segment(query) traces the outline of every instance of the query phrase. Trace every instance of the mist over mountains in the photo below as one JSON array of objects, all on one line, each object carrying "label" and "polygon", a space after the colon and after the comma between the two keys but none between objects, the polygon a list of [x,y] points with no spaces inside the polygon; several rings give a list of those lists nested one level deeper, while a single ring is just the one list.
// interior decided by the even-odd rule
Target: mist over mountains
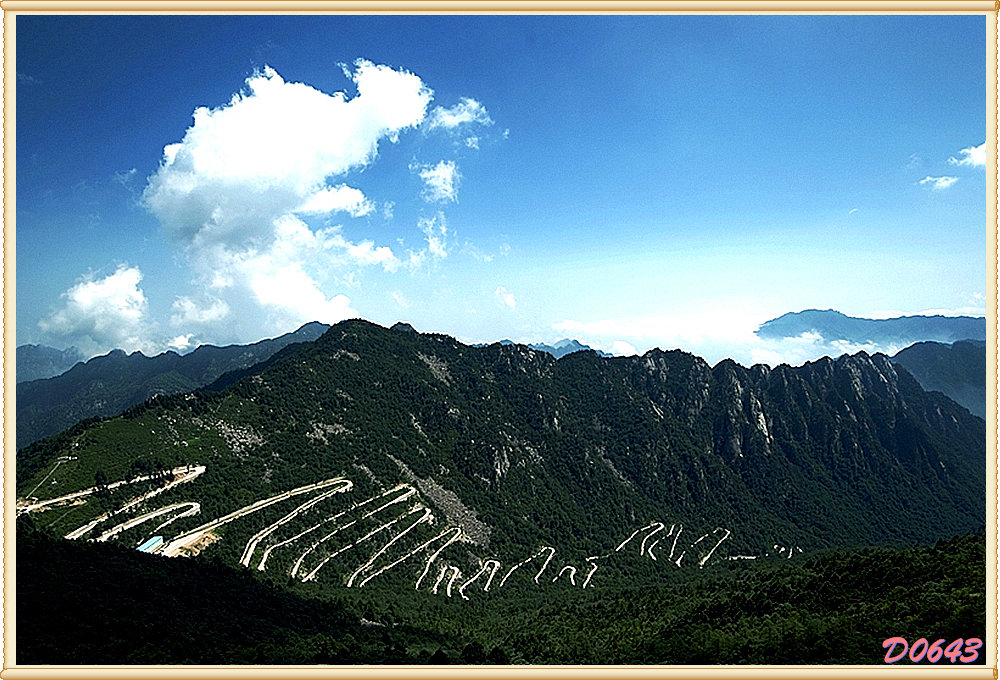
[{"label": "mist over mountains", "polygon": [[[206,344],[183,356],[171,351],[149,358],[137,352],[128,356],[120,350],[82,362],[76,348],[64,350],[35,345],[18,346],[17,444],[19,448],[66,428],[82,419],[112,416],[155,395],[180,393],[205,387],[228,372],[248,368],[292,342],[310,341],[318,337],[330,326],[313,322],[278,338],[245,345],[218,347]],[[825,341],[841,341],[845,346],[893,344],[914,337],[914,342],[933,342],[939,338],[985,336],[985,320],[966,317],[905,317],[883,320],[853,318],[834,311],[809,310],[785,315],[762,324],[757,334],[767,338],[787,338],[810,334],[821,336]],[[949,359],[940,356],[946,346],[897,353],[897,357],[927,390],[939,390],[981,417],[985,417],[985,344],[980,340],[978,345],[956,348]],[[552,344],[534,343],[526,346],[559,358],[578,351],[592,351],[603,358],[613,356],[570,338]],[[28,380],[22,376],[51,373],[50,379]],[[416,332],[410,324],[400,323],[393,327]],[[500,345],[516,344],[505,338]],[[833,357],[845,352],[830,352]]]},{"label": "mist over mountains", "polygon": [[77,348],[72,347],[62,350],[43,345],[27,344],[16,347],[16,381],[20,383],[57,376],[72,368],[75,364],[84,360],[84,356]]},{"label": "mist over mountains", "polygon": [[[606,357],[611,357],[612,355],[602,350],[596,349],[582,343],[574,339],[563,339],[552,345],[538,343],[528,344],[530,348],[548,353],[558,359],[571,353],[581,351],[595,351],[599,356]],[[510,345],[517,344],[512,341],[506,339],[499,342],[503,345]]]}]

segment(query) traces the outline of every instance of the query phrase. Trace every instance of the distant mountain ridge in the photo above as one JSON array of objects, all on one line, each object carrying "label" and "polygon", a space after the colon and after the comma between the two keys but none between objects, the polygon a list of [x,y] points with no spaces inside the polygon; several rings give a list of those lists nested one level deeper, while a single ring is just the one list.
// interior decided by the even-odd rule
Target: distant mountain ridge
[{"label": "distant mountain ridge", "polygon": [[871,344],[883,346],[905,347],[916,342],[927,341],[950,343],[962,340],[986,340],[986,318],[962,316],[951,317],[941,316],[904,316],[887,319],[874,319],[851,317],[834,310],[811,310],[789,313],[763,323],[756,332],[759,337],[769,339],[781,339],[798,337],[805,333],[818,333],[825,341],[845,341],[860,345]]},{"label": "distant mountain ridge", "polygon": [[65,429],[83,419],[112,416],[155,395],[188,392],[209,384],[225,373],[245,368],[267,359],[290,344],[315,340],[330,327],[325,324],[311,322],[290,333],[250,344],[225,346],[203,345],[184,355],[169,351],[149,358],[140,352],[128,354],[119,349],[77,364],[67,371],[53,377],[18,383],[16,387],[16,439],[18,449]]},{"label": "distant mountain ridge", "polygon": [[85,359],[84,355],[74,346],[63,350],[43,345],[27,344],[16,347],[16,379],[17,383],[47,378],[59,375]]},{"label": "distant mountain ridge", "polygon": [[[538,343],[526,345],[532,349],[546,352],[558,359],[569,354],[580,351],[593,351],[602,357],[611,357],[614,356],[602,350],[596,349],[581,343],[575,339],[562,339],[553,345],[549,345],[544,343]],[[513,345],[518,344],[508,339],[500,340],[500,345]]]}]

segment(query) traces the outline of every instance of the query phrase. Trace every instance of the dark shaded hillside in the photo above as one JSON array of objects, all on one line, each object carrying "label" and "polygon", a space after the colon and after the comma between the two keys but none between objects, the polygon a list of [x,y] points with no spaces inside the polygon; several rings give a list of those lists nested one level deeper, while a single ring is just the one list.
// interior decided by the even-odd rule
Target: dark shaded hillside
[{"label": "dark shaded hillside", "polygon": [[[529,616],[511,602],[503,613],[508,627],[516,631],[506,639],[526,659],[538,663],[719,664],[884,664],[884,639],[903,636],[912,644],[920,638],[954,640],[976,638],[984,642],[974,663],[985,664],[988,644],[986,610],[986,552],[983,534],[901,550],[874,548],[824,551],[797,564],[744,565],[699,576],[670,588],[628,587],[566,603],[552,603]],[[937,666],[964,666],[943,658]]]},{"label": "dark shaded hillside", "polygon": [[138,351],[128,356],[120,349],[80,364],[56,377],[17,384],[16,410],[17,416],[16,440],[18,449],[65,429],[77,422],[88,418],[112,416],[155,395],[188,392],[210,383],[226,372],[248,367],[266,359],[282,348],[294,343],[313,341],[329,327],[315,322],[279,337],[247,345],[233,345],[222,347],[204,345],[185,355],[169,352],[148,358]]},{"label": "dark shaded hillside", "polygon": [[986,335],[985,319],[976,317],[906,316],[889,319],[871,319],[851,317],[834,310],[807,310],[800,312],[788,313],[762,324],[756,333],[761,337],[777,339],[797,337],[805,333],[816,332],[827,341],[843,340],[856,344],[873,344],[885,347],[892,346],[900,347],[923,341],[932,341],[948,343],[968,339],[985,341]]},{"label": "dark shaded hillside", "polygon": [[300,598],[272,585],[263,584],[218,563],[168,559],[142,554],[118,545],[73,543],[50,537],[28,525],[19,522],[17,541],[17,608],[16,623],[17,663],[66,665],[89,664],[330,664],[334,663],[407,664],[426,662],[433,650],[441,647],[443,636],[416,629],[366,625],[339,605]]},{"label": "dark shaded hillside", "polygon": [[972,341],[959,341],[950,345],[933,342],[917,343],[902,350],[892,357],[893,362],[906,368],[920,383],[925,390],[941,392],[966,408],[973,414],[985,419],[987,406],[986,391],[986,342]]}]

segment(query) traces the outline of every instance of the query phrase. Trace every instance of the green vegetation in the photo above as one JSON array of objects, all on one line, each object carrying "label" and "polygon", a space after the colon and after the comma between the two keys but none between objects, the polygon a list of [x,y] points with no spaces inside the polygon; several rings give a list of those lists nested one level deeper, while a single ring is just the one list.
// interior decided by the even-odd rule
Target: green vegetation
[{"label": "green vegetation", "polygon": [[797,562],[731,563],[712,569],[675,573],[657,582],[630,583],[611,577],[598,589],[541,589],[527,584],[489,597],[465,601],[411,590],[319,588],[307,593],[208,561],[160,558],[105,544],[82,544],[56,540],[22,520],[17,531],[17,660],[18,664],[297,663],[734,664],[882,664],[884,639],[895,636],[916,639],[986,638],[985,539],[983,533],[906,549],[872,548],[824,551]]}]

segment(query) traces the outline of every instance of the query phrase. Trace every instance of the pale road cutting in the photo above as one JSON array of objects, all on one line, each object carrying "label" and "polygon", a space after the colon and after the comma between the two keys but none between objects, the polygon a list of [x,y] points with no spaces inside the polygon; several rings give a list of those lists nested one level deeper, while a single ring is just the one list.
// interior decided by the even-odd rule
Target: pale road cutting
[{"label": "pale road cutting", "polygon": [[174,538],[160,553],[165,556],[170,557],[179,555],[184,548],[199,540],[206,533],[223,525],[286,499],[309,492],[325,488],[334,484],[345,484],[350,488],[354,483],[340,476],[316,483],[297,488],[256,502],[228,514],[223,517],[207,523]]}]

